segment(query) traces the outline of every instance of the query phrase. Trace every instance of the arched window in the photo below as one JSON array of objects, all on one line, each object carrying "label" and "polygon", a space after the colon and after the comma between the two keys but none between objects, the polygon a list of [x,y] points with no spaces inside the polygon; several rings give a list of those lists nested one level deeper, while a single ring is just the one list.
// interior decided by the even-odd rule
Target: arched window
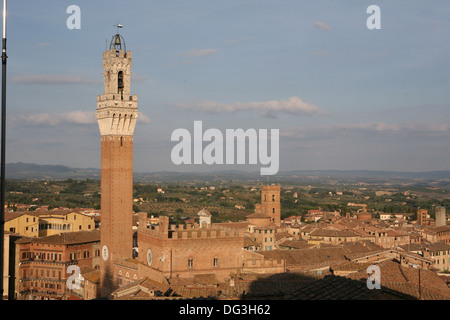
[{"label": "arched window", "polygon": [[275,195],[272,195],[272,201],[275,201]]},{"label": "arched window", "polygon": [[118,76],[118,92],[121,96],[122,101],[123,100],[123,96],[124,82],[124,76],[123,71],[119,71]]}]

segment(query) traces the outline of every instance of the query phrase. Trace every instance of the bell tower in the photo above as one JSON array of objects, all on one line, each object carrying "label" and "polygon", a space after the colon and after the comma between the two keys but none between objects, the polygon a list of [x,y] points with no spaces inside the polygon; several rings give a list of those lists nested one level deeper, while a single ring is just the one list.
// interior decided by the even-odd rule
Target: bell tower
[{"label": "bell tower", "polygon": [[110,293],[117,288],[118,284],[114,277],[114,261],[132,258],[133,243],[132,222],[133,188],[133,136],[137,118],[139,114],[137,108],[137,95],[130,95],[130,83],[132,59],[132,52],[126,50],[124,38],[118,32],[112,38],[109,49],[103,53],[104,94],[97,96],[97,118],[101,136],[101,218],[100,222],[101,242],[101,257],[100,276],[101,296],[108,298]]},{"label": "bell tower", "polygon": [[281,214],[281,198],[280,200],[281,186],[279,185],[268,185],[266,186],[262,185],[261,190],[261,203],[260,207],[261,213],[265,214],[269,214],[274,220],[275,225],[280,226]]}]

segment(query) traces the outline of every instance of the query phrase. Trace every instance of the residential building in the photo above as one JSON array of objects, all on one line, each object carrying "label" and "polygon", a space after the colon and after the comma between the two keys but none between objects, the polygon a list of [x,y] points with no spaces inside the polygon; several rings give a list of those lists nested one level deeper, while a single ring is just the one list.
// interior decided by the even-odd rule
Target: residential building
[{"label": "residential building", "polygon": [[83,299],[84,296],[81,291],[71,290],[68,285],[68,279],[76,272],[68,268],[75,265],[80,274],[87,271],[99,270],[100,266],[100,233],[97,229],[93,231],[81,231],[61,234],[43,237],[24,237],[16,241],[20,265],[18,274],[20,282],[18,290],[19,292],[18,299],[24,300],[73,299]]}]

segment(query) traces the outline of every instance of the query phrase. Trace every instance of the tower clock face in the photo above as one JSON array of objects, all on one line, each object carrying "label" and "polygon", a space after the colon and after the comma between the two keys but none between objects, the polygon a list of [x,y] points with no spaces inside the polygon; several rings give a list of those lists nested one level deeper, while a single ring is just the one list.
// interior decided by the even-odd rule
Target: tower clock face
[{"label": "tower clock face", "polygon": [[105,262],[108,259],[109,253],[108,249],[106,245],[105,244],[102,248],[102,257]]},{"label": "tower clock face", "polygon": [[152,250],[150,249],[148,249],[147,254],[147,262],[149,266],[151,266],[153,258]]}]

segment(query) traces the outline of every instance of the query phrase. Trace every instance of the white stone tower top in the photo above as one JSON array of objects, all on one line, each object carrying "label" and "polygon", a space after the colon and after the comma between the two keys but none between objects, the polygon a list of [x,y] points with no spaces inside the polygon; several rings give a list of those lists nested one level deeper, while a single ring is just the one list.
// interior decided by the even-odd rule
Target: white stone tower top
[{"label": "white stone tower top", "polygon": [[134,132],[136,121],[139,114],[137,108],[137,95],[130,95],[130,84],[132,60],[132,52],[126,50],[125,41],[118,32],[112,39],[109,50],[103,53],[104,94],[97,97],[97,116],[100,132],[102,136],[109,135],[132,136]]}]

